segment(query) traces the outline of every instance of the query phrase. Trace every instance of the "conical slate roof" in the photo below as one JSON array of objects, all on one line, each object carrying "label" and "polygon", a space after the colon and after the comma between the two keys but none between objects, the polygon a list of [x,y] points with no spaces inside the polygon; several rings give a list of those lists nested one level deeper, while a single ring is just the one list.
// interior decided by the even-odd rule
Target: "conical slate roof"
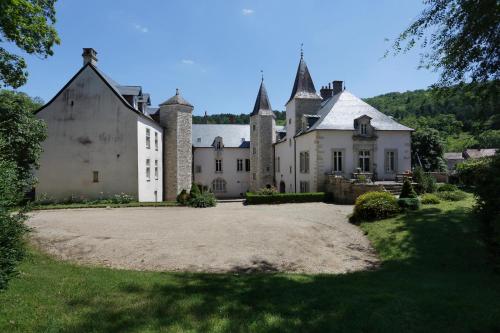
[{"label": "conical slate roof", "polygon": [[273,115],[271,105],[269,101],[267,91],[264,84],[263,80],[262,79],[261,84],[259,90],[251,116],[257,115],[260,114],[268,114],[272,113]]},{"label": "conical slate roof", "polygon": [[295,97],[306,98],[320,98],[316,93],[315,87],[310,74],[307,66],[304,60],[302,54],[297,71],[294,84],[291,95],[289,101]]},{"label": "conical slate roof", "polygon": [[193,107],[193,105],[191,104],[182,97],[179,93],[179,89],[176,89],[176,94],[172,97],[170,98],[166,101],[160,104],[160,106],[163,105],[173,105],[177,104],[182,105]]}]

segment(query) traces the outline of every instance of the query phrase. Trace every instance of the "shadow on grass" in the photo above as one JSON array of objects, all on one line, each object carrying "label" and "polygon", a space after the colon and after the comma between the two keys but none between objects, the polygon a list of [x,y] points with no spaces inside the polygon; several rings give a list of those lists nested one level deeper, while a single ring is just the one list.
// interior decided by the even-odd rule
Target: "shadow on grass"
[{"label": "shadow on grass", "polygon": [[485,251],[472,216],[464,209],[456,209],[443,212],[436,208],[426,208],[421,211],[366,226],[383,260],[381,267],[375,271],[358,272],[341,275],[228,274],[146,273],[146,279],[134,279],[122,273],[119,277],[114,273],[115,284],[112,291],[101,292],[91,290],[68,301],[69,312],[77,313],[77,318],[63,329],[68,332],[87,332],[91,331],[120,332],[169,330],[176,331],[225,332],[246,331],[269,332],[418,332],[500,332],[500,323],[494,318],[500,318],[500,279],[492,274],[485,260]]}]

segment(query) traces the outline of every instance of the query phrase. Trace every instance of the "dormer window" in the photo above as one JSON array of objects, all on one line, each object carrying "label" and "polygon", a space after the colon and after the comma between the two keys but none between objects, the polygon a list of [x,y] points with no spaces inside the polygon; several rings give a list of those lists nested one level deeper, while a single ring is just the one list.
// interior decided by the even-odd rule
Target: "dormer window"
[{"label": "dormer window", "polygon": [[371,125],[371,120],[372,118],[366,115],[364,115],[354,120],[354,128],[357,135],[369,137],[373,136],[373,129]]},{"label": "dormer window", "polygon": [[361,134],[363,135],[367,135],[367,124],[361,124]]},{"label": "dormer window", "polygon": [[214,141],[214,146],[215,150],[222,150],[224,146],[223,143],[222,137],[216,137]]}]

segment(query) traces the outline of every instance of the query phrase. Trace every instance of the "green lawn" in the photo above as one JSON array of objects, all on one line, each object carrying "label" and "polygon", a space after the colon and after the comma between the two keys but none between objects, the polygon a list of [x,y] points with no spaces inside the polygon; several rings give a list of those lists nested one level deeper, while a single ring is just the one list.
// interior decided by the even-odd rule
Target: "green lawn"
[{"label": "green lawn", "polygon": [[0,332],[136,332],[170,331],[231,332],[240,331],[263,332],[498,332],[500,328],[500,277],[493,274],[485,260],[486,256],[484,246],[478,236],[476,224],[469,212],[472,200],[462,202],[425,206],[421,211],[387,220],[361,225],[379,252],[383,264],[378,270],[340,275],[315,275],[263,274],[259,275],[150,273],[83,267],[57,261],[34,251],[20,267],[21,274],[11,282],[9,290],[0,294]]}]

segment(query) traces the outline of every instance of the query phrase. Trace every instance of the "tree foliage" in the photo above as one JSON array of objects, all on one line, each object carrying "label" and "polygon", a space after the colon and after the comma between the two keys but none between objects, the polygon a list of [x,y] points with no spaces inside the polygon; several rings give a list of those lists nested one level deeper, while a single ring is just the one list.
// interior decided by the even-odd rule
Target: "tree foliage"
[{"label": "tree foliage", "polygon": [[446,165],[442,157],[445,150],[438,131],[431,128],[416,129],[412,134],[412,143],[411,141],[412,149],[412,163],[415,165],[419,165],[426,171],[442,171],[446,169]]},{"label": "tree foliage", "polygon": [[429,68],[442,71],[440,83],[444,85],[464,81],[469,77],[474,81],[484,82],[492,79],[499,80],[500,57],[500,4],[497,0],[424,0],[425,8],[411,25],[400,34],[393,44],[394,53],[405,52],[419,44],[423,51],[420,62],[420,67]]},{"label": "tree foliage", "polygon": [[[43,58],[53,55],[53,45],[61,43],[54,26],[55,22],[55,4],[56,0],[0,0],[0,43],[10,42],[14,44],[20,49],[29,54],[33,54]],[[21,86],[26,82],[28,74],[26,70],[27,66],[23,57],[11,53],[4,48],[0,46],[0,82],[5,86],[11,86],[15,88]]]}]

